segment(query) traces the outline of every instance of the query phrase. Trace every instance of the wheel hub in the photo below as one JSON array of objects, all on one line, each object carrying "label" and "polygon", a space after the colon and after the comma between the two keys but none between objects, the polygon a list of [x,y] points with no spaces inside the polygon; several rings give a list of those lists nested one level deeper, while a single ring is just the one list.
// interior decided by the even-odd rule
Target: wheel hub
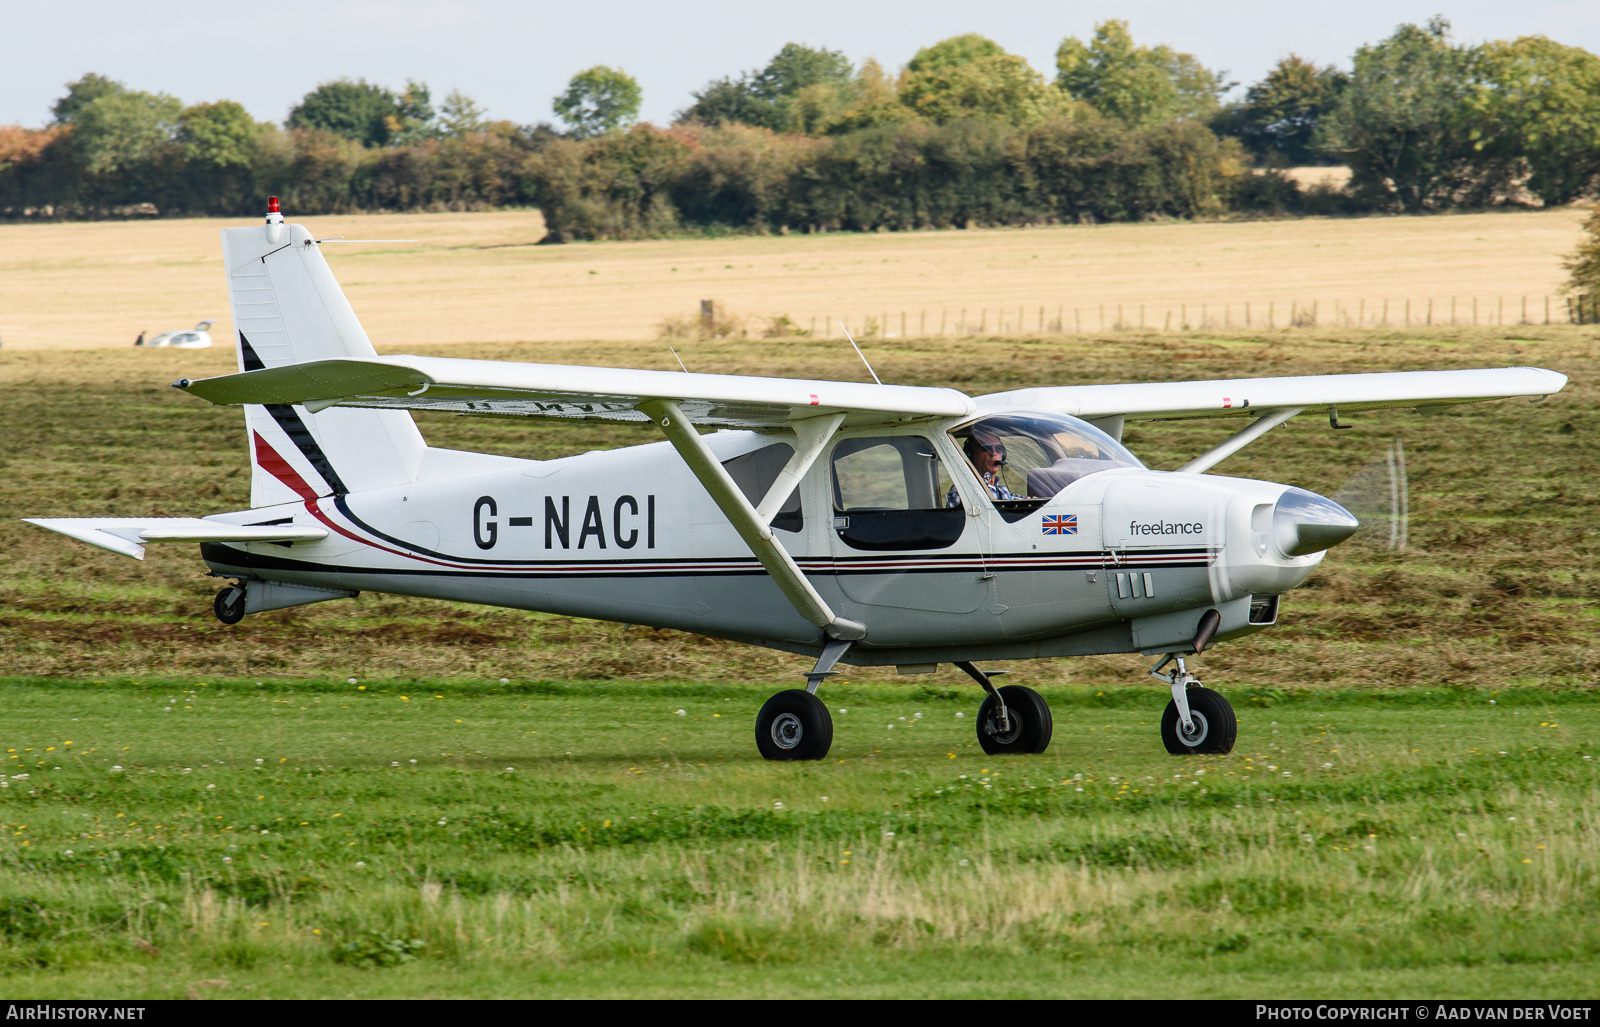
[{"label": "wheel hub", "polygon": [[778,715],[772,723],[770,731],[772,740],[780,749],[791,750],[801,742],[804,732],[802,722],[794,713],[785,712]]},{"label": "wheel hub", "polygon": [[1190,729],[1186,729],[1181,719],[1177,722],[1176,731],[1179,741],[1184,745],[1191,748],[1199,746],[1206,738],[1209,732],[1209,725],[1203,714],[1191,707],[1190,714],[1192,725]]},{"label": "wheel hub", "polygon": [[993,710],[988,717],[985,726],[986,733],[992,736],[996,742],[1005,745],[1013,744],[1021,736],[1023,725],[1018,710],[1013,707],[1008,707],[1009,729],[1002,729],[1001,723],[998,713],[998,709]]}]

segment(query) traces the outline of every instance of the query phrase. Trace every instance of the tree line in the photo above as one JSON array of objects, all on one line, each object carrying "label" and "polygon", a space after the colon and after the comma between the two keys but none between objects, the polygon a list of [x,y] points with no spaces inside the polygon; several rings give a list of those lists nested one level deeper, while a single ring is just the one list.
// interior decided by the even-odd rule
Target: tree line
[{"label": "tree line", "polygon": [[[0,127],[0,217],[94,217],[152,208],[163,214],[253,214],[275,193],[296,213],[539,206],[554,240],[645,237],[679,232],[860,230],[1195,217],[1238,212],[1424,211],[1449,207],[1565,203],[1593,191],[1600,176],[1600,57],[1539,36],[1471,45],[1454,42],[1442,17],[1357,49],[1348,72],[1289,55],[1230,103],[1235,83],[1189,54],[1135,42],[1123,21],[1103,21],[1088,40],[1068,37],[1058,46],[1052,79],[985,37],[969,33],[922,48],[896,75],[871,60],[856,67],[841,52],[790,43],[763,68],[710,81],[666,127],[638,123],[640,86],[621,70],[597,66],[578,73],[551,106],[561,125],[493,121],[471,98],[454,91],[436,106],[425,82],[394,91],[363,81],[326,82],[300,100],[282,125],[257,121],[233,101],[191,105],[91,74],[69,85],[45,128]],[[1301,190],[1280,169],[1313,163],[1347,165],[1348,188]]]}]

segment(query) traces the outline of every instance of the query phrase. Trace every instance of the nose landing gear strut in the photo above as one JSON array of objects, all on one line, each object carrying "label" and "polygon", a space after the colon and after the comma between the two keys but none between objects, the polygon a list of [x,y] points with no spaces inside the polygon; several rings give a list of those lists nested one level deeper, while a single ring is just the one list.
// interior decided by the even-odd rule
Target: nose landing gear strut
[{"label": "nose landing gear strut", "polygon": [[[1222,755],[1232,751],[1237,735],[1237,721],[1231,705],[1216,691],[1205,688],[1199,680],[1187,670],[1184,657],[1176,653],[1167,653],[1149,673],[1170,685],[1172,698],[1162,715],[1161,730],[1163,742],[1169,754],[1182,755],[1201,753]],[[1210,643],[1220,623],[1220,615],[1212,609],[1202,617],[1192,647],[1195,654],[1202,652]],[[1177,665],[1173,671],[1164,673],[1162,669],[1175,660]]]}]

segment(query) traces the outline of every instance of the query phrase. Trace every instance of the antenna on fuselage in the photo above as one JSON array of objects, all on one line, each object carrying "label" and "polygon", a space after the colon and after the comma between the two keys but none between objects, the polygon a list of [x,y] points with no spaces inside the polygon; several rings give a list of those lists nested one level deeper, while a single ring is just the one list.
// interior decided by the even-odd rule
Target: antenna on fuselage
[{"label": "antenna on fuselage", "polygon": [[684,373],[688,373],[686,367],[674,348],[669,345],[669,349],[679,364]]},{"label": "antenna on fuselage", "polygon": [[844,323],[842,321],[837,323],[839,323],[847,338],[864,364],[876,383],[882,385],[881,381],[852,337]]}]

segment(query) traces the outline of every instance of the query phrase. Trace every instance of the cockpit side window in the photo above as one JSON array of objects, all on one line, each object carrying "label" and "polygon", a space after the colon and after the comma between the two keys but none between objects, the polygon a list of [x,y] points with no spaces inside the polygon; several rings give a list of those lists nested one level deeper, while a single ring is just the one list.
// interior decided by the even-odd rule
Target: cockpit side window
[{"label": "cockpit side window", "polygon": [[1143,467],[1136,457],[1108,435],[1080,419],[1056,414],[1034,413],[1008,413],[988,416],[952,430],[951,436],[960,447],[970,467],[1004,520],[1015,521],[1034,511],[1067,486],[1087,475],[1120,467]]}]

